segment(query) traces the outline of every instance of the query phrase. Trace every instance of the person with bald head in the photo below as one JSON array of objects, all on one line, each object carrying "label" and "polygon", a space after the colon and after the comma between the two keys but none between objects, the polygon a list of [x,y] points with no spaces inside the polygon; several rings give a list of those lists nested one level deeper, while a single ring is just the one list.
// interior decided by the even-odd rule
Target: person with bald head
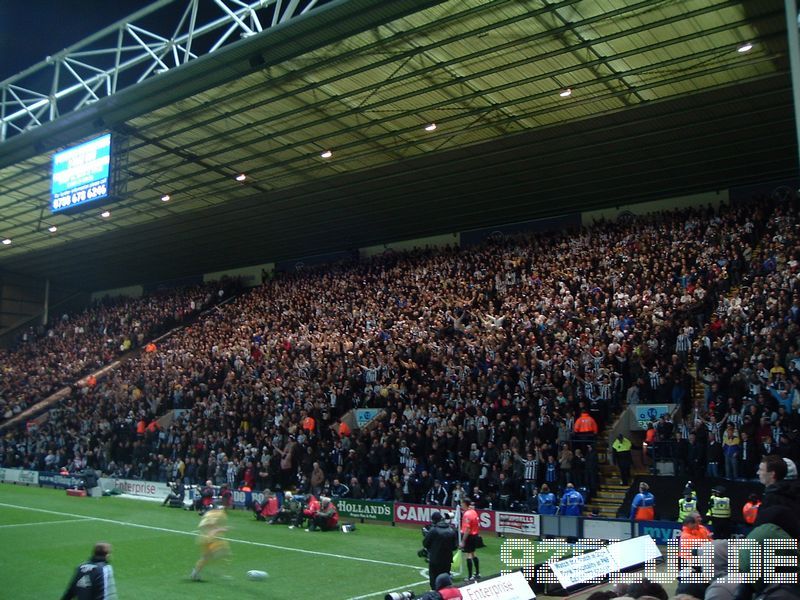
[{"label": "person with bald head", "polygon": [[117,600],[117,595],[113,569],[108,561],[112,549],[110,544],[106,542],[97,542],[94,547],[92,557],[78,567],[66,591],[61,600],[69,600],[73,598],[80,600]]}]

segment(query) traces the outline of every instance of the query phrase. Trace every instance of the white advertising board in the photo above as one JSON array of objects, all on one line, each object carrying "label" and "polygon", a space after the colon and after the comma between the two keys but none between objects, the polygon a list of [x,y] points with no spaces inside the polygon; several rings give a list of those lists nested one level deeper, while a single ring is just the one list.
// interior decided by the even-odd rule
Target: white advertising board
[{"label": "white advertising board", "polygon": [[118,489],[125,495],[143,499],[160,500],[164,500],[171,491],[167,483],[123,479],[101,478],[99,482],[100,487],[104,490],[111,489]]},{"label": "white advertising board", "polygon": [[459,588],[464,600],[532,600],[536,597],[521,571],[516,571],[509,574],[474,583],[464,587]]},{"label": "white advertising board", "polygon": [[540,516],[534,514],[516,513],[497,511],[495,525],[497,533],[506,533],[535,536],[540,536]]}]

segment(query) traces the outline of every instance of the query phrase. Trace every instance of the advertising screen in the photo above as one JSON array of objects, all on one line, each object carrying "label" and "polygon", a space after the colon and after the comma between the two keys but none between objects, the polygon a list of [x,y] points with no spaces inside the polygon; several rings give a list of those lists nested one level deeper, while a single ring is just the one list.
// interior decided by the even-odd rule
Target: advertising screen
[{"label": "advertising screen", "polygon": [[52,161],[51,202],[51,211],[55,213],[74,208],[105,198],[109,195],[109,184],[111,141],[111,134],[106,134],[69,149],[54,154]]}]

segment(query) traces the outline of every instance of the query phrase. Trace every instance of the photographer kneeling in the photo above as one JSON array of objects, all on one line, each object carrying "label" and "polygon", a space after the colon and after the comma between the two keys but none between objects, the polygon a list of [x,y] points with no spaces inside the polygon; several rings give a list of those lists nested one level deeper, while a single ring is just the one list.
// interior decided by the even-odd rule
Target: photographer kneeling
[{"label": "photographer kneeling", "polygon": [[444,520],[442,515],[438,510],[431,514],[431,525],[423,541],[424,548],[428,551],[429,565],[429,576],[431,589],[436,590],[435,583],[438,575],[450,572],[453,555],[458,546],[457,533],[448,521]]},{"label": "photographer kneeling", "polygon": [[168,506],[175,508],[183,508],[185,493],[185,488],[180,478],[178,481],[170,483],[170,491],[163,503],[162,506]]},{"label": "photographer kneeling", "polygon": [[320,501],[320,508],[310,519],[308,531],[328,531],[336,528],[338,523],[339,516],[336,507],[328,497],[322,497]]},{"label": "photographer kneeling", "polygon": [[301,512],[301,503],[293,496],[291,492],[287,491],[284,495],[284,501],[275,515],[269,520],[269,524],[282,524],[289,525],[292,529],[300,518]]}]

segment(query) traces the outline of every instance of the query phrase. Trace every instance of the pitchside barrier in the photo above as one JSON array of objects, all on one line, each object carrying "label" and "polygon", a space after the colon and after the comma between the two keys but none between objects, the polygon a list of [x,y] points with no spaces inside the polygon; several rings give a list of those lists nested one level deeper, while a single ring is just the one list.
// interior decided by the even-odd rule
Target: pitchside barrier
[{"label": "pitchside barrier", "polygon": [[[635,522],[623,519],[609,519],[552,515],[543,515],[490,510],[478,510],[479,526],[483,532],[491,532],[506,536],[530,536],[548,538],[586,538],[606,540],[625,540],[644,535],[650,536],[658,545],[664,545],[670,540],[680,537],[681,525],[672,521],[643,521]],[[430,523],[432,513],[436,511],[453,511],[454,508],[419,504],[352,499],[339,499],[334,501],[341,516],[362,521],[412,525],[426,525]],[[34,485],[66,489],[79,487],[84,479],[81,475],[7,468],[0,468],[0,482],[27,485]],[[99,484],[102,489],[115,489],[132,498],[163,501],[170,492],[169,485],[161,482],[108,478],[100,478]],[[263,504],[265,500],[264,494],[259,492],[232,490],[234,508],[249,508],[255,500]],[[187,489],[187,498],[194,499],[197,492],[195,486]],[[220,489],[215,486],[215,496]]]}]

